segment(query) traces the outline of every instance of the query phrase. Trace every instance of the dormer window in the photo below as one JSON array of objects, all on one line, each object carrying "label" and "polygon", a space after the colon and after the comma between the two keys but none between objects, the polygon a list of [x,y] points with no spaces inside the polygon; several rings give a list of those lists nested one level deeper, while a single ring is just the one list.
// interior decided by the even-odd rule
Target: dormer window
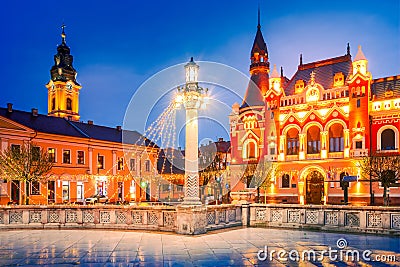
[{"label": "dormer window", "polygon": [[335,73],[334,78],[334,85],[332,86],[337,87],[344,86],[344,76],[342,72],[338,72],[340,73]]},{"label": "dormer window", "polygon": [[303,92],[305,85],[304,81],[302,80],[297,80],[295,84],[295,94],[298,94]]}]

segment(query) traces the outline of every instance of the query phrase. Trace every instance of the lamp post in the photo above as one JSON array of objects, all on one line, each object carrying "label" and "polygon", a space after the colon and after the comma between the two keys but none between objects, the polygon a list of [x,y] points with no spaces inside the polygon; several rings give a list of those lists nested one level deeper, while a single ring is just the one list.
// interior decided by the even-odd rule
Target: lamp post
[{"label": "lamp post", "polygon": [[198,85],[198,76],[199,66],[194,62],[192,57],[190,61],[185,66],[186,82],[184,87],[178,87],[178,92],[175,101],[177,107],[182,104],[186,112],[186,121],[185,125],[186,130],[185,147],[185,171],[184,198],[183,205],[201,205],[199,194],[198,154],[198,109],[206,104],[207,90],[205,90]]}]

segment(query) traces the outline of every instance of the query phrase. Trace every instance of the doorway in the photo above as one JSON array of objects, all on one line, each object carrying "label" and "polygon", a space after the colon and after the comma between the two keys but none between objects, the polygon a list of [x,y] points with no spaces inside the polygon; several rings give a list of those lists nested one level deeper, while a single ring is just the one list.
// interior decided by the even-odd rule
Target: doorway
[{"label": "doorway", "polygon": [[48,189],[48,203],[50,204],[55,203],[55,181],[48,181],[48,185],[47,183]]},{"label": "doorway", "polygon": [[118,201],[124,202],[122,201],[124,201],[124,197],[123,192],[124,192],[123,187],[123,182],[118,182]]},{"label": "doorway", "polygon": [[306,179],[306,204],[318,204],[318,205],[323,203],[324,191],[324,178],[322,174],[318,171],[311,171],[308,175]]},{"label": "doorway", "polygon": [[16,180],[13,180],[11,183],[11,201],[16,204],[19,204],[20,200],[20,181]]}]

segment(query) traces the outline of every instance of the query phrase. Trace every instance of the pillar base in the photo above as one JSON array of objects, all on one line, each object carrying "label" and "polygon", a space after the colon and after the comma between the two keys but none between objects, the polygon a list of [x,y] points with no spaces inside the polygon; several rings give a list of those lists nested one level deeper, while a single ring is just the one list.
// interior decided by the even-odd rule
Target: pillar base
[{"label": "pillar base", "polygon": [[202,202],[201,202],[199,197],[185,197],[183,200],[182,206],[195,206],[202,205]]},{"label": "pillar base", "polygon": [[206,221],[207,209],[205,206],[199,205],[188,205],[184,203],[181,205],[177,206],[176,211],[177,209],[177,228],[176,233],[180,234],[193,235],[202,234],[206,233],[207,219]]}]

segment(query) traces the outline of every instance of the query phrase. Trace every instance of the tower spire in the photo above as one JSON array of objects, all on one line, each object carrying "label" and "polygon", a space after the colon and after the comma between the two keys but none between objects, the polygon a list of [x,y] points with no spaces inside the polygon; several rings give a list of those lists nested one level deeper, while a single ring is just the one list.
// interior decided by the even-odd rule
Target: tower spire
[{"label": "tower spire", "polygon": [[260,5],[258,2],[258,23],[257,28],[260,29],[261,28],[260,21]]},{"label": "tower spire", "polygon": [[62,29],[61,38],[62,36],[62,43],[64,44],[67,42],[65,41],[66,37],[65,30],[64,30],[66,26],[64,23],[63,23],[61,27]]}]

